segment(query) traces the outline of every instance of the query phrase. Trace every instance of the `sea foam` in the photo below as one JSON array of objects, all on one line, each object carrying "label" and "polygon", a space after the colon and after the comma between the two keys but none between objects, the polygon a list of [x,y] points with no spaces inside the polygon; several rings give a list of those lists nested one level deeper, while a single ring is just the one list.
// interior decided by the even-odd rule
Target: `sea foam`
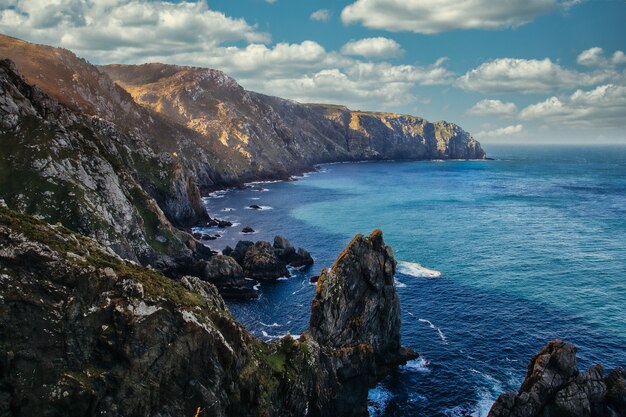
[{"label": "sea foam", "polygon": [[409,262],[405,261],[399,261],[397,271],[402,274],[411,276],[419,278],[441,278],[441,272],[439,271],[427,268],[418,263]]}]

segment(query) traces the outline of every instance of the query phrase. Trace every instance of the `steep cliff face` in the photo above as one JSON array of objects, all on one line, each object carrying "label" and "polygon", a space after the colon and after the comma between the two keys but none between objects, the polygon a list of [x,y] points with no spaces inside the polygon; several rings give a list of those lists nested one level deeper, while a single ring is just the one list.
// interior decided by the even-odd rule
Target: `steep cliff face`
[{"label": "steep cliff face", "polygon": [[[397,364],[413,356],[399,349],[397,298],[388,284],[386,272],[372,264],[349,265],[355,259],[340,257],[337,261],[334,275],[319,284],[321,294],[335,280],[348,287],[360,287],[364,278],[383,287],[358,293],[363,299],[353,298],[352,304],[363,303],[371,308],[371,323],[394,322],[393,331],[379,335],[371,334],[381,326],[364,323],[352,341],[347,334],[338,335],[341,343],[330,342],[334,336],[326,330],[319,332],[314,326],[296,341],[289,336],[271,344],[263,343],[250,335],[233,319],[213,285],[190,276],[174,281],[155,271],[123,261],[94,240],[73,233],[59,225],[53,226],[0,207],[0,415],[27,416],[193,416],[199,406],[207,416],[361,416],[367,413],[367,387],[384,373],[371,363]],[[352,245],[346,250],[354,254],[359,251],[375,260],[389,252],[380,239],[379,249],[370,245],[368,238],[360,238],[366,247]],[[337,309],[346,309],[345,317],[356,309],[339,299]],[[383,290],[389,300],[379,299]],[[324,303],[331,310],[331,299]]]},{"label": "steep cliff face", "polygon": [[530,361],[526,377],[520,388],[518,393],[506,393],[500,396],[490,410],[489,417],[617,417],[626,416],[626,382],[624,370],[617,368],[604,377],[602,365],[596,365],[581,373],[578,369],[576,361],[576,346],[555,339],[549,343]]},{"label": "steep cliff face", "polygon": [[486,156],[478,143],[458,126],[444,122],[431,123],[421,118],[396,114],[353,111],[341,106],[304,104],[247,91],[237,84],[235,80],[216,70],[158,64],[145,64],[138,66],[116,65],[104,66],[100,68],[131,94],[137,102],[176,123],[182,124],[202,135],[209,141],[218,141],[255,163],[259,172],[286,174],[322,162],[369,159],[459,159],[480,159]]},{"label": "steep cliff face", "polygon": [[61,105],[38,89],[27,84],[9,60],[0,61],[0,142],[2,149],[0,156],[0,195],[10,207],[32,214],[53,223],[60,222],[74,230],[97,239],[126,258],[149,263],[160,255],[176,256],[189,253],[188,242],[192,244],[192,239],[172,226],[165,213],[172,219],[198,221],[204,213],[197,188],[188,182],[175,159],[166,154],[157,155],[145,143],[132,139],[117,130],[116,126],[109,122],[75,113]]}]

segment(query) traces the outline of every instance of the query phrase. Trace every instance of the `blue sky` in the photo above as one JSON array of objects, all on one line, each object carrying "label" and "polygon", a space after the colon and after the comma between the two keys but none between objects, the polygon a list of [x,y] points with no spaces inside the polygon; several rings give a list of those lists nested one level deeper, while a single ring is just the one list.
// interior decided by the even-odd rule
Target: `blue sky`
[{"label": "blue sky", "polygon": [[85,0],[0,0],[0,32],[31,41],[65,47],[95,63],[140,63],[153,61],[218,68],[237,79],[245,88],[301,101],[345,104],[354,109],[408,113],[434,120],[442,119],[458,123],[484,143],[585,141],[626,143],[626,1],[622,0],[311,0],[215,0],[209,1]]}]

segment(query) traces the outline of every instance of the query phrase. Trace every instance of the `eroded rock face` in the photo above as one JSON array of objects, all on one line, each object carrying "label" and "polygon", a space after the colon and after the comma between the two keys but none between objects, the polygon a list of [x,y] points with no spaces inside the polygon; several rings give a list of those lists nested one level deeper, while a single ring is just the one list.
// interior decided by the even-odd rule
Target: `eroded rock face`
[{"label": "eroded rock face", "polygon": [[580,374],[576,362],[576,347],[559,340],[554,340],[549,343],[531,360],[526,377],[518,393],[506,393],[500,396],[490,410],[489,417],[609,417],[626,415],[626,382],[623,371],[619,369],[614,370],[604,378],[602,365],[596,365]]},{"label": "eroded rock face", "polygon": [[[29,416],[193,416],[198,406],[211,416],[302,416],[306,412],[305,379],[293,377],[287,385],[282,376],[287,358],[282,355],[282,368],[277,368],[272,358],[278,357],[281,345],[265,345],[251,336],[231,316],[214,286],[195,277],[183,277],[179,284],[155,271],[128,263],[113,255],[95,241],[72,233],[62,227],[50,226],[0,207],[0,415]],[[300,360],[303,354],[297,345],[289,348],[289,366],[305,369]],[[296,393],[293,402],[281,394],[290,390]]]}]

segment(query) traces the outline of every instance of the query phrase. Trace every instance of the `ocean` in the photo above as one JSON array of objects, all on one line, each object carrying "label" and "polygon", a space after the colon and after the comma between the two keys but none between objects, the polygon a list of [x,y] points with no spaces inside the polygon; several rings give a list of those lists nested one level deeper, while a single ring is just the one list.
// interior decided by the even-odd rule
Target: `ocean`
[{"label": "ocean", "polygon": [[[228,302],[233,315],[258,337],[268,340],[287,334],[297,335],[307,328],[314,287],[308,278],[330,264],[356,233],[368,233],[379,227],[399,262],[396,277],[402,312],[402,342],[422,355],[370,391],[370,414],[374,416],[485,416],[499,393],[519,388],[530,359],[548,340],[559,338],[577,344],[580,369],[602,362],[606,368],[626,365],[626,146],[486,146],[490,161],[371,162],[323,165],[319,171],[290,182],[252,184],[246,189],[213,193],[204,200],[211,215],[236,222],[233,228],[206,230],[224,235],[209,245],[218,250],[239,240],[272,240],[277,233],[310,251],[317,262],[309,272],[294,271],[290,279],[261,284],[259,301]],[[257,230],[252,236],[239,233],[244,225]],[[263,210],[248,209],[251,204],[258,204]]]}]

